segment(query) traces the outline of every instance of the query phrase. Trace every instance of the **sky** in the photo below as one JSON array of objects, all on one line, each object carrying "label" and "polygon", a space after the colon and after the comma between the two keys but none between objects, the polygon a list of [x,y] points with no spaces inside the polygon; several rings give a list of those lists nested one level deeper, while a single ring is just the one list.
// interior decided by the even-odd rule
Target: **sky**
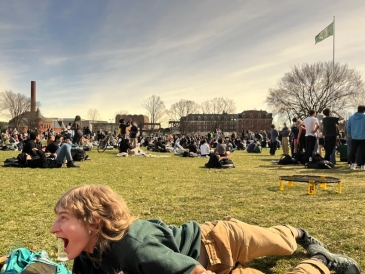
[{"label": "sky", "polygon": [[97,109],[102,120],[114,120],[116,111],[125,110],[132,114],[147,114],[141,103],[154,94],[161,97],[167,108],[182,99],[192,100],[199,104],[216,96],[235,100],[237,113],[252,109],[272,111],[264,104],[270,88],[274,88],[279,80],[297,64],[333,61],[333,36],[315,45],[315,36],[335,19],[335,61],[356,69],[365,76],[365,36],[363,32],[365,25],[365,0],[334,1],[324,0],[269,1],[259,0],[232,0],[228,1],[214,0],[185,1],[169,0],[110,1],[84,0],[67,0],[59,1],[39,0],[25,1],[0,1],[0,92],[9,90],[30,96],[30,81],[37,81],[37,99],[41,104],[40,110],[44,117],[72,117],[79,115],[86,120],[89,108]]}]

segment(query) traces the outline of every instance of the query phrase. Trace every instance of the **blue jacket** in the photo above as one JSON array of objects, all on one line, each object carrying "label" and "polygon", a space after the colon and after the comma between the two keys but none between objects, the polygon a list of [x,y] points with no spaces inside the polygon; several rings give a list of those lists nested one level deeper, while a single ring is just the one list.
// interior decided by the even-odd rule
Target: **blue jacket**
[{"label": "blue jacket", "polygon": [[365,114],[363,113],[356,112],[355,114],[350,117],[346,125],[346,129],[348,134],[350,135],[352,139],[359,140],[365,140]]}]

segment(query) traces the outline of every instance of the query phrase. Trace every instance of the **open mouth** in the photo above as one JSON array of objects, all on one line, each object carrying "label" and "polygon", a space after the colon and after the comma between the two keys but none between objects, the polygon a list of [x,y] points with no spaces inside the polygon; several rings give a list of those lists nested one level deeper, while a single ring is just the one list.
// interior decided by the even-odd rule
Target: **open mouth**
[{"label": "open mouth", "polygon": [[59,238],[62,239],[64,242],[64,248],[67,248],[69,241],[68,239],[64,238]]}]

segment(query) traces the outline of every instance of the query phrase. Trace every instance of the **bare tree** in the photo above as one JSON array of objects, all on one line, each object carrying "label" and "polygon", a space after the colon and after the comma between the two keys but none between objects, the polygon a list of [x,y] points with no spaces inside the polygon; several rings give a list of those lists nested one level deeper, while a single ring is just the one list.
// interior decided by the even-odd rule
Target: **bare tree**
[{"label": "bare tree", "polygon": [[300,66],[294,66],[291,72],[285,74],[283,78],[278,81],[277,87],[269,90],[269,94],[265,100],[271,110],[277,114],[285,115],[288,117],[298,117],[302,118],[306,117],[310,109],[315,109],[318,113],[322,112],[324,108],[329,107],[338,110],[342,110],[347,108],[353,106],[355,100],[360,94],[364,92],[364,83],[359,72],[354,69],[351,69],[346,65],[335,64],[333,72],[332,62],[324,63],[320,62],[313,65],[304,64]]},{"label": "bare tree", "polygon": [[181,99],[181,100],[176,103],[172,104],[169,111],[169,118],[172,120],[176,121],[180,121],[180,130],[181,132],[185,132],[186,127],[187,123],[186,124],[186,119],[182,118],[190,114],[199,113],[200,109],[200,106],[196,103],[194,101]]},{"label": "bare tree", "polygon": [[100,119],[100,115],[97,109],[95,108],[90,108],[87,113],[87,117],[94,123],[95,121]]},{"label": "bare tree", "polygon": [[187,114],[199,113],[200,107],[197,103],[193,102],[195,101],[181,99],[181,100],[176,103],[172,104],[169,111],[169,115],[171,119],[176,120],[180,120],[180,118],[189,115]]},{"label": "bare tree", "polygon": [[227,114],[231,114],[236,112],[236,106],[234,101],[230,99],[226,98],[218,97],[213,99],[205,101],[201,105],[202,112],[205,114],[219,114],[215,120],[208,125],[208,126],[212,131],[222,127],[222,125],[223,121],[227,119]]},{"label": "bare tree", "polygon": [[16,128],[19,128],[22,120],[25,116],[26,112],[30,110],[31,102],[31,98],[19,93],[15,93],[11,91],[5,91],[0,94],[0,110],[4,112],[5,115],[10,118],[11,121],[12,119]]},{"label": "bare tree", "polygon": [[[159,96],[153,95],[152,96],[145,100],[142,104],[142,105],[147,111],[149,117],[152,124],[157,123],[165,114],[165,107],[164,103]],[[153,124],[151,128],[152,130],[154,129],[154,125]]]},{"label": "bare tree", "polygon": [[230,99],[226,98],[218,97],[213,99],[205,101],[201,105],[202,112],[206,114],[216,114],[231,113],[235,113],[236,109],[236,106],[234,101]]}]

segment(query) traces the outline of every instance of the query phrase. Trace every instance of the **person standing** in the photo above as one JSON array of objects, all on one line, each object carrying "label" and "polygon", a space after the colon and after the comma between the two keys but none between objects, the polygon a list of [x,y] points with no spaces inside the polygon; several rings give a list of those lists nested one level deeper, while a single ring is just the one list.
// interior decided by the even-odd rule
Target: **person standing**
[{"label": "person standing", "polygon": [[286,123],[283,123],[284,126],[281,131],[282,141],[282,146],[283,154],[289,154],[289,138],[290,132],[289,128],[288,128]]},{"label": "person standing", "polygon": [[316,117],[316,111],[312,109],[312,110],[309,111],[309,117],[308,117],[303,120],[303,126],[304,124],[306,130],[305,137],[305,161],[306,163],[311,161],[312,159],[313,152],[316,144],[317,138],[316,133],[319,127],[319,123],[317,118]]},{"label": "person standing", "polygon": [[132,125],[130,131],[130,141],[134,149],[135,148],[137,147],[137,138],[138,128],[135,122],[132,122]]},{"label": "person standing", "polygon": [[351,138],[351,150],[350,155],[351,165],[350,167],[353,171],[356,167],[356,155],[359,148],[359,155],[361,170],[365,170],[364,166],[365,146],[365,106],[361,105],[358,106],[358,110],[355,114],[350,117],[346,125],[346,129]]},{"label": "person standing", "polygon": [[82,127],[81,117],[78,115],[76,116],[71,128],[74,132],[74,134],[72,142],[73,144],[80,145],[80,141],[82,136],[83,136]]},{"label": "person standing", "polygon": [[[325,155],[324,159],[330,161],[331,155],[333,152],[336,145],[336,138],[338,134],[338,122],[343,119],[343,117],[335,111],[331,110],[327,108],[323,110],[323,114],[326,116],[323,118],[323,127],[324,143]],[[337,114],[337,117],[334,117],[333,114]]]},{"label": "person standing", "polygon": [[129,126],[130,126],[131,120],[130,118],[128,122],[126,122],[123,118],[119,120],[120,125],[119,123],[120,137],[123,139],[127,138],[126,137],[126,131]]},{"label": "person standing", "polygon": [[293,124],[291,128],[291,133],[292,145],[291,143],[292,150],[292,154],[293,156],[297,154],[298,148],[298,140],[299,128],[297,124],[297,118],[293,118],[292,120]]},{"label": "person standing", "polygon": [[277,149],[277,145],[278,135],[279,135],[277,130],[275,129],[275,125],[273,124],[271,125],[270,136],[270,155],[275,155],[275,153]]}]

